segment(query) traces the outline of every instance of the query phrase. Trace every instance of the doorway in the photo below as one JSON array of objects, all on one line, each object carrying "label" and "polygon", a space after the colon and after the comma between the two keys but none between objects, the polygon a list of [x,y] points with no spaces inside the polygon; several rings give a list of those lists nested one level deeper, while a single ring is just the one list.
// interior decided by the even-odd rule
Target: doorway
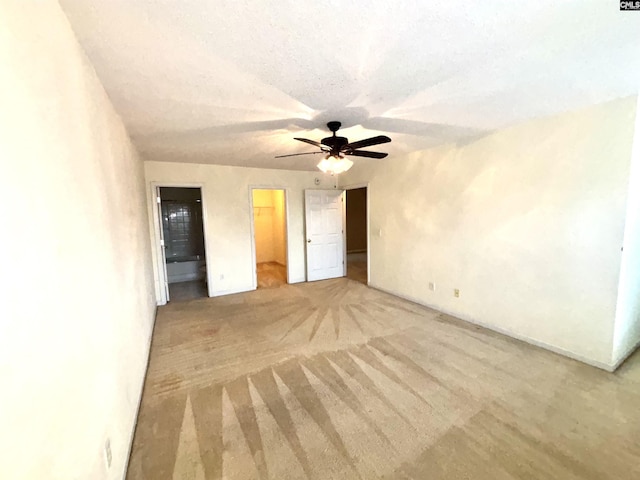
[{"label": "doorway", "polygon": [[253,211],[254,253],[256,272],[255,284],[257,289],[272,288],[277,288],[288,283],[287,266],[287,230],[286,193],[284,189],[256,189],[251,190]]},{"label": "doorway", "polygon": [[167,301],[183,301],[208,296],[207,289],[207,280],[202,197],[202,193],[200,187],[158,187],[158,195],[160,211],[162,240],[164,244],[164,258],[166,270]]},{"label": "doorway", "polygon": [[367,285],[368,281],[367,261],[368,255],[367,212],[367,187],[346,189],[346,254],[347,258],[346,265],[346,276],[351,279]]}]

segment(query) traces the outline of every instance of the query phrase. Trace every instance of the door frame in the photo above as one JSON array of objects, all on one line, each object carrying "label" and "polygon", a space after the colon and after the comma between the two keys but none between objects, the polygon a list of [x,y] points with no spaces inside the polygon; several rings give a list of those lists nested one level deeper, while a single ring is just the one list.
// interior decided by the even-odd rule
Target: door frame
[{"label": "door frame", "polygon": [[252,289],[256,290],[258,285],[257,278],[257,261],[254,219],[253,190],[282,190],[284,193],[285,217],[285,232],[286,254],[286,263],[287,284],[289,284],[291,276],[290,270],[291,266],[291,253],[289,237],[289,226],[290,222],[289,211],[289,188],[282,186],[276,186],[270,185],[266,186],[256,185],[249,185],[250,227],[251,249],[252,266],[253,270],[252,281]]},{"label": "door frame", "polygon": [[344,236],[344,256],[345,260],[344,269],[344,276],[347,276],[347,249],[346,208],[347,199],[346,195],[346,191],[362,188],[366,188],[366,221],[367,243],[367,285],[370,285],[370,263],[371,247],[370,224],[370,197],[369,182],[353,184],[339,187],[345,191],[344,195],[343,214]]},{"label": "door frame", "polygon": [[208,220],[206,204],[205,183],[193,183],[187,182],[183,183],[167,182],[150,182],[150,198],[153,214],[154,242],[156,249],[156,266],[159,288],[159,297],[157,300],[158,305],[165,305],[167,301],[166,293],[163,284],[168,281],[166,274],[166,268],[162,264],[165,259],[160,241],[162,224],[159,211],[157,207],[157,199],[160,195],[160,188],[166,187],[173,188],[200,188],[201,196],[201,202],[204,244],[205,248],[205,263],[206,269],[207,291],[208,297],[212,297],[212,283],[207,236],[208,230]]}]

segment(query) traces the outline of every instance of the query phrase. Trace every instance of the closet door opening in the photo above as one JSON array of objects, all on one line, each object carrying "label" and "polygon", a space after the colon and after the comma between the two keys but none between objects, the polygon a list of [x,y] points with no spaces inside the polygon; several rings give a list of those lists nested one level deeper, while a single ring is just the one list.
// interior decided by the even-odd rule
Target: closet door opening
[{"label": "closet door opening", "polygon": [[253,188],[251,194],[253,214],[254,249],[256,266],[256,285],[257,289],[270,288],[277,288],[288,283],[287,266],[287,233],[286,192],[282,189],[263,189]]}]

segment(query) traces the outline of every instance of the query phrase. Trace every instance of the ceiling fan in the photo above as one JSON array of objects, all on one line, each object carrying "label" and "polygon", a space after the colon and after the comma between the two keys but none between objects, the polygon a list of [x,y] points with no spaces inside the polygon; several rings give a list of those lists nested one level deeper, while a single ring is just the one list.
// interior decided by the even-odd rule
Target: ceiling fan
[{"label": "ceiling fan", "polygon": [[294,138],[296,140],[310,144],[320,148],[320,152],[310,152],[276,156],[275,158],[281,158],[301,155],[316,154],[322,153],[326,155],[324,159],[317,165],[319,169],[326,173],[337,174],[347,171],[354,163],[344,156],[356,156],[381,159],[386,157],[388,153],[374,152],[359,149],[366,147],[391,142],[390,138],[382,135],[350,143],[346,137],[335,136],[341,126],[341,122],[335,121],[327,122],[328,129],[332,132],[333,136],[322,139],[321,142],[303,138]]}]

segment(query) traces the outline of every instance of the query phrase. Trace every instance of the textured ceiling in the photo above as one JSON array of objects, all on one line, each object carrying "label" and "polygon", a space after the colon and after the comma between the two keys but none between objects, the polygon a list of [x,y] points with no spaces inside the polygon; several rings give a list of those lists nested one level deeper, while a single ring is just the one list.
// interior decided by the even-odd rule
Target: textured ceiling
[{"label": "textured ceiling", "polygon": [[344,124],[341,133],[353,141],[382,133],[390,136],[394,142],[369,149],[389,152],[391,157],[448,142],[467,142],[490,131],[536,117],[545,116],[637,93],[640,82],[640,12],[619,12],[617,0],[559,0],[462,2],[446,0],[417,1],[239,0],[192,1],[164,0],[59,0],[70,22],[144,159],[314,170],[319,155],[274,159],[274,155],[312,151],[314,147],[292,140],[295,135],[319,140],[327,134],[325,122],[336,119]]}]

